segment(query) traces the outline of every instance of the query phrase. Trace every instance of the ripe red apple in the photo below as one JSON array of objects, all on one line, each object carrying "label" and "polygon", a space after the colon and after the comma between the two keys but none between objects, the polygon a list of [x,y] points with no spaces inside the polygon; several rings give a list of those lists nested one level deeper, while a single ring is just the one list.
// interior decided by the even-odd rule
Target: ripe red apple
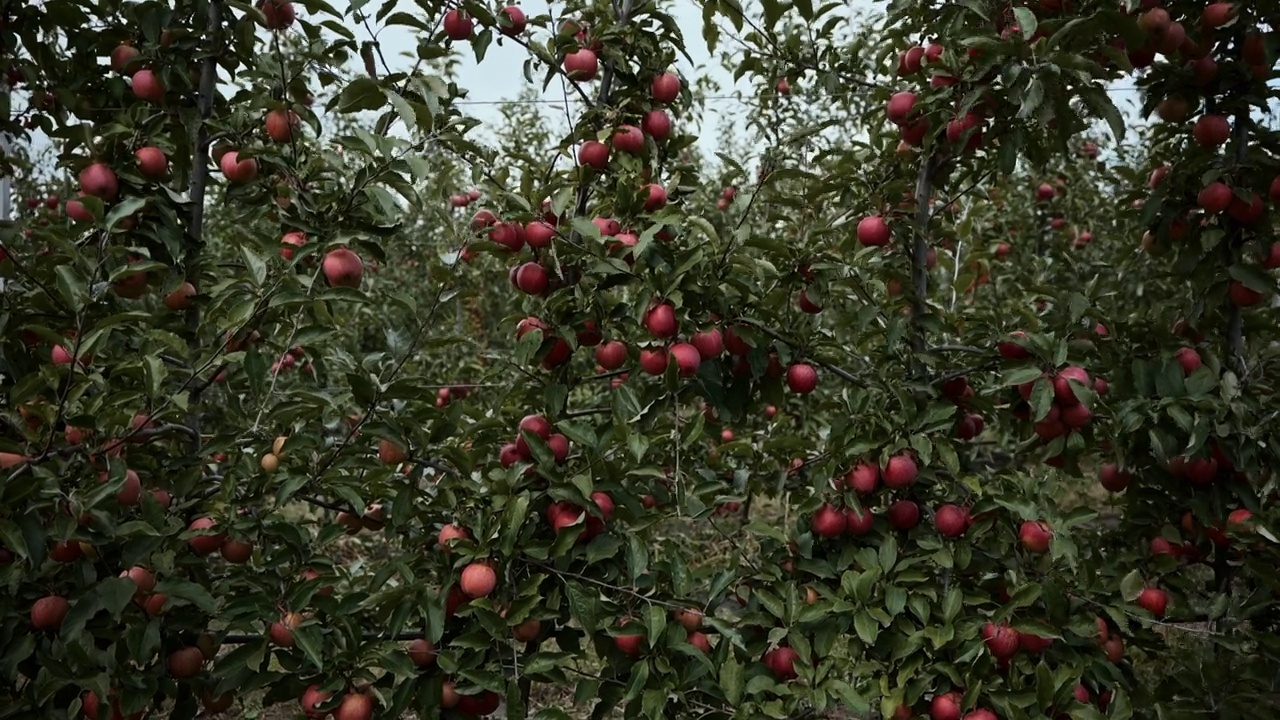
[{"label": "ripe red apple", "polygon": [[934,696],[930,704],[930,720],[960,720],[962,711],[962,705],[963,695],[958,692],[952,691]]},{"label": "ripe red apple", "polygon": [[644,149],[644,134],[641,129],[633,125],[620,125],[614,132],[611,142],[613,148],[619,151],[634,155],[642,153]]},{"label": "ripe red apple", "polygon": [[544,417],[540,415],[527,415],[522,418],[518,426],[516,446],[522,456],[530,457],[530,450],[528,444],[524,437],[524,432],[536,436],[545,441],[552,435],[552,424]]},{"label": "ripe red apple", "polygon": [[669,355],[676,360],[679,375],[683,377],[693,376],[697,371],[701,363],[701,356],[696,347],[689,343],[674,343],[668,350]]},{"label": "ripe red apple", "polygon": [[509,252],[518,252],[523,248],[525,240],[523,234],[523,226],[515,222],[502,221],[494,223],[488,232],[488,238]]},{"label": "ripe red apple", "polygon": [[183,310],[190,307],[197,292],[193,284],[189,282],[185,282],[166,296],[163,301],[164,305],[171,310]]},{"label": "ripe red apple", "polygon": [[300,699],[300,704],[304,713],[312,720],[320,720],[328,716],[330,713],[326,711],[322,711],[317,708],[328,702],[331,697],[331,693],[321,691],[320,685],[312,684],[303,693]]},{"label": "ripe red apple", "polygon": [[1000,720],[994,712],[984,708],[977,708],[964,715],[963,720]]},{"label": "ripe red apple", "polygon": [[858,495],[866,495],[872,493],[878,488],[880,480],[880,472],[877,465],[863,462],[853,467],[846,475],[845,483],[848,488],[855,490]]},{"label": "ripe red apple", "polygon": [[407,649],[407,653],[414,664],[419,667],[426,667],[434,664],[436,657],[436,651],[432,643],[428,640],[424,638],[420,638],[411,642]]},{"label": "ripe red apple", "polygon": [[60,628],[70,608],[69,602],[65,598],[55,595],[49,595],[36,600],[32,607],[30,614],[31,623],[38,630],[51,630]]},{"label": "ripe red apple", "polygon": [[515,284],[521,291],[531,295],[540,295],[547,290],[549,278],[545,269],[540,263],[530,261],[522,264],[517,269],[515,275]]},{"label": "ripe red apple", "polygon": [[227,562],[234,564],[243,564],[247,562],[251,559],[254,547],[253,543],[246,541],[231,539],[227,539],[222,545],[220,549],[220,553]]},{"label": "ripe red apple", "polygon": [[1160,589],[1147,587],[1142,589],[1136,600],[1137,605],[1150,612],[1157,618],[1164,618],[1168,602],[1168,596],[1166,592]]},{"label": "ripe red apple", "polygon": [[594,80],[599,70],[599,61],[595,52],[587,48],[581,48],[575,51],[566,54],[563,61],[563,68],[567,77],[572,80],[583,81]]},{"label": "ripe red apple", "polygon": [[644,133],[654,138],[656,142],[661,143],[670,136],[672,129],[672,121],[666,111],[659,109],[653,109],[646,112],[641,121],[641,128]]},{"label": "ripe red apple", "polygon": [[724,353],[725,345],[720,329],[711,328],[707,330],[695,333],[691,339],[691,343],[697,348],[703,360],[715,359]]},{"label": "ripe red apple", "polygon": [[296,19],[296,11],[291,0],[261,0],[258,4],[259,10],[263,13],[266,27],[271,30],[276,31],[283,30],[291,26]]},{"label": "ripe red apple", "polygon": [[[195,536],[188,539],[188,544],[198,555],[209,555],[219,550],[227,538],[224,533],[204,534]],[[208,531],[213,529],[216,524],[212,518],[202,517],[191,522],[187,531]]]},{"label": "ripe red apple", "polygon": [[886,487],[897,489],[909,486],[915,482],[918,476],[918,467],[911,454],[904,452],[891,457],[886,463],[882,475]]},{"label": "ripe red apple", "polygon": [[229,182],[236,184],[244,184],[252,181],[258,176],[258,164],[256,159],[250,158],[243,160],[239,160],[238,151],[230,150],[225,153],[219,162],[219,167]]},{"label": "ripe red apple", "polygon": [[1131,480],[1131,476],[1126,472],[1122,471],[1118,466],[1112,463],[1103,463],[1099,469],[1099,478],[1101,486],[1110,492],[1116,493],[1124,491],[1128,486]]},{"label": "ripe red apple", "polygon": [[1092,381],[1086,371],[1078,366],[1068,366],[1059,371],[1053,379],[1055,398],[1058,403],[1065,405],[1074,405],[1080,402],[1076,396],[1075,391],[1069,381],[1075,380],[1085,387],[1092,388]]},{"label": "ripe red apple", "polygon": [[128,74],[134,72],[138,67],[138,60],[140,53],[136,48],[129,44],[122,43],[110,52],[110,63],[112,70],[120,74]]},{"label": "ripe red apple", "polygon": [[274,142],[281,143],[290,142],[300,126],[300,119],[296,113],[291,110],[281,109],[273,109],[267,113],[265,120],[265,129],[267,134]]},{"label": "ripe red apple", "polygon": [[476,562],[468,565],[462,570],[459,586],[468,597],[473,598],[487,597],[496,588],[497,576],[493,567],[486,563]]},{"label": "ripe red apple", "polygon": [[345,695],[338,707],[333,713],[334,720],[369,720],[373,717],[374,701],[370,696],[360,693],[353,692]]},{"label": "ripe red apple", "polygon": [[97,197],[108,203],[117,200],[119,189],[118,180],[114,172],[104,163],[96,162],[83,169],[78,176],[81,192]]},{"label": "ripe red apple", "polygon": [[1045,202],[1052,200],[1057,196],[1057,191],[1054,186],[1046,183],[1042,183],[1037,188],[1036,196],[1038,201]]},{"label": "ripe red apple", "polygon": [[887,516],[891,526],[899,530],[909,530],[915,527],[919,522],[920,513],[918,504],[914,501],[902,499],[896,501],[889,506]]},{"label": "ripe red apple", "polygon": [[654,305],[645,313],[643,325],[655,337],[661,339],[674,337],[678,332],[678,323],[673,305],[663,302]]},{"label": "ripe red apple", "polygon": [[163,178],[168,172],[168,158],[160,148],[152,146],[145,146],[135,151],[135,156],[138,162],[139,170],[144,176],[153,179]]},{"label": "ripe red apple", "polygon": [[452,9],[444,15],[443,26],[446,35],[450,40],[457,41],[467,40],[471,37],[474,25],[473,19],[464,9]]},{"label": "ripe red apple", "polygon": [[1197,204],[1209,214],[1220,214],[1226,211],[1230,206],[1234,196],[1229,186],[1220,181],[1215,181],[1201,190],[1197,196]]},{"label": "ripe red apple", "polygon": [[553,455],[554,461],[558,464],[564,464],[567,460],[570,450],[568,438],[562,434],[556,433],[550,436],[547,440],[547,444]]},{"label": "ripe red apple", "polygon": [[799,654],[793,649],[787,646],[780,646],[765,653],[763,657],[763,663],[773,674],[777,679],[785,681],[797,678],[798,674],[795,668],[795,663],[799,658]]},{"label": "ripe red apple", "polygon": [[[614,636],[614,642],[619,651],[628,657],[635,658],[641,655],[645,639],[643,634],[625,635]],[[625,627],[631,624],[630,619],[624,619],[619,623],[619,627]]]},{"label": "ripe red apple", "polygon": [[1204,115],[1196,123],[1193,129],[1193,136],[1197,143],[1206,149],[1214,149],[1226,143],[1230,137],[1230,124],[1226,117],[1221,115]]},{"label": "ripe red apple", "polygon": [[1188,347],[1182,347],[1175,356],[1178,363],[1182,368],[1185,376],[1189,376],[1202,365],[1202,360],[1199,354],[1194,348]]},{"label": "ripe red apple", "polygon": [[811,528],[814,534],[821,537],[830,538],[838,537],[846,531],[846,522],[845,515],[839,510],[829,505],[825,504],[815,512],[811,520]]},{"label": "ripe red apple", "polygon": [[939,534],[945,537],[954,538],[963,536],[967,531],[970,521],[969,511],[953,504],[944,504],[935,511],[934,518],[934,525]]},{"label": "ripe red apple", "polygon": [[790,94],[790,88],[788,80],[785,78],[780,78],[775,85],[776,94],[785,96]]},{"label": "ripe red apple", "polygon": [[1024,521],[1020,527],[1019,534],[1019,540],[1023,548],[1032,553],[1043,554],[1049,551],[1053,533],[1047,524],[1042,521]]},{"label": "ripe red apple", "polygon": [[1007,625],[999,625],[988,623],[982,628],[982,636],[985,644],[995,658],[1005,660],[1013,657],[1019,649],[1019,632]]},{"label": "ripe red apple", "polygon": [[1228,296],[1232,303],[1240,307],[1248,307],[1259,304],[1265,299],[1265,295],[1247,286],[1242,281],[1234,281],[1229,285]]},{"label": "ripe red apple", "polygon": [[137,98],[158,104],[164,101],[165,87],[153,71],[146,69],[141,69],[134,72],[131,78],[132,91]]},{"label": "ripe red apple", "polygon": [[545,248],[550,246],[556,235],[556,230],[550,223],[540,220],[530,221],[524,229],[525,240],[531,248]]},{"label": "ripe red apple", "polygon": [[191,646],[182,648],[169,654],[166,664],[169,673],[173,678],[183,679],[195,677],[200,674],[204,661],[204,655],[198,647]]},{"label": "ripe red apple", "polygon": [[360,257],[346,246],[330,250],[324,257],[322,264],[322,270],[330,286],[337,287],[349,287],[356,288],[360,286],[364,267]]},{"label": "ripe red apple", "polygon": [[868,247],[879,247],[887,245],[890,240],[890,229],[887,222],[881,216],[869,216],[862,219],[857,226],[857,235],[859,242]]},{"label": "ripe red apple", "polygon": [[623,342],[616,340],[610,340],[596,347],[595,357],[598,364],[607,371],[616,370],[625,364],[628,356],[627,347]]},{"label": "ripe red apple", "polygon": [[660,104],[669,104],[673,102],[679,97],[681,90],[681,79],[673,73],[664,73],[654,78],[651,84],[651,96],[654,101]]},{"label": "ripe red apple", "polygon": [[519,6],[513,5],[507,5],[502,8],[499,14],[499,31],[503,34],[509,37],[514,37],[524,33],[527,26],[527,19],[524,12]]},{"label": "ripe red apple", "polygon": [[648,374],[657,376],[665,373],[668,363],[668,357],[666,349],[661,347],[641,349],[639,356],[639,363],[643,371]]},{"label": "ripe red apple", "polygon": [[307,243],[307,239],[304,233],[297,231],[292,231],[285,234],[281,239],[280,256],[287,261],[292,260],[295,255],[296,249],[301,247]]},{"label": "ripe red apple", "polygon": [[1213,2],[1203,9],[1201,19],[1201,24],[1204,28],[1213,29],[1222,27],[1234,20],[1237,14],[1235,3],[1227,2]]},{"label": "ripe red apple", "polygon": [[604,170],[608,165],[610,149],[607,145],[596,140],[588,140],[581,145],[578,152],[578,160],[580,164],[592,167],[597,170]]},{"label": "ripe red apple", "polygon": [[913,114],[915,108],[916,98],[915,93],[908,91],[901,91],[893,95],[888,102],[887,107],[888,119],[895,124],[901,126],[906,125]]},{"label": "ripe red apple", "polygon": [[794,363],[787,369],[786,382],[791,391],[801,395],[810,394],[817,386],[817,372],[811,365],[804,363]]},{"label": "ripe red apple", "polygon": [[648,212],[653,212],[665,207],[668,201],[668,195],[666,190],[660,185],[651,183],[645,186],[645,192],[644,209]]},{"label": "ripe red apple", "polygon": [[470,536],[466,529],[456,524],[446,524],[440,531],[438,535],[438,545],[442,552],[448,553],[451,549],[451,542],[455,540],[469,540]]}]

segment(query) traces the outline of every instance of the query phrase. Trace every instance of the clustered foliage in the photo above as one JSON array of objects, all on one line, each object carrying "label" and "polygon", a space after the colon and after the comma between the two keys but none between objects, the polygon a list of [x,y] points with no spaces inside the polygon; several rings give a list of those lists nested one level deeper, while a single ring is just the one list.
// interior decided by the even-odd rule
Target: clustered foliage
[{"label": "clustered foliage", "polygon": [[[474,2],[354,2],[340,10],[320,0],[29,3],[0,1],[0,62],[9,88],[0,128],[15,140],[2,166],[17,188],[16,218],[0,228],[0,587],[0,718],[185,718],[278,705],[311,718],[434,717],[881,718],[941,720],[1275,718],[1280,707],[1280,544],[1276,537],[1275,279],[1280,137],[1270,121],[1280,22],[1261,2],[891,2],[850,17],[843,4],[702,2],[702,40],[753,93],[731,97],[711,79],[675,73],[690,53],[671,4],[640,1],[551,3],[551,14]],[[563,91],[564,105],[511,104],[494,138],[483,137],[455,75],[462,55],[493,67],[491,45],[523,48],[529,87]],[[390,28],[412,31],[418,47],[403,68],[377,39]],[[745,112],[729,130],[710,128],[708,108],[727,100]],[[1160,122],[1135,126],[1116,105],[1129,92]],[[705,157],[697,133],[721,133],[716,159]],[[32,138],[47,138],[57,159],[41,159]]]}]

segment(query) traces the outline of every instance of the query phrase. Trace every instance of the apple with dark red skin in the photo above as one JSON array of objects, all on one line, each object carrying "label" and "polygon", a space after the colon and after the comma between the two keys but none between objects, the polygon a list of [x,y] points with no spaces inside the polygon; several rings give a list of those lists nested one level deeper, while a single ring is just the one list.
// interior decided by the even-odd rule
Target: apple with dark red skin
[{"label": "apple with dark red skin", "polygon": [[860,243],[869,247],[881,247],[889,243],[891,233],[887,222],[881,216],[869,216],[862,219],[857,226],[857,236]]},{"label": "apple with dark red skin", "polygon": [[1209,149],[1214,149],[1226,143],[1229,139],[1231,130],[1229,121],[1223,115],[1204,115],[1198,120],[1193,128],[1193,137],[1200,146]]},{"label": "apple with dark red skin", "polygon": [[466,11],[461,9],[452,9],[444,15],[443,28],[447,38],[454,41],[460,41],[469,39],[473,33],[474,21]]},{"label": "apple with dark red skin", "polygon": [[904,452],[893,456],[886,463],[882,475],[885,486],[890,488],[899,489],[907,487],[914,483],[918,477],[918,467],[912,455]]},{"label": "apple with dark red skin", "polygon": [[654,101],[660,104],[669,104],[673,102],[679,97],[681,90],[681,82],[679,77],[672,73],[664,73],[654,78],[651,84],[651,96]]},{"label": "apple with dark red skin", "polygon": [[846,531],[846,521],[844,513],[829,505],[824,504],[814,514],[811,520],[811,528],[814,534],[826,538],[836,538]]},{"label": "apple with dark red skin", "polygon": [[611,371],[622,367],[627,362],[628,354],[626,343],[616,340],[610,340],[597,346],[595,352],[595,360],[605,371]]},{"label": "apple with dark red skin", "polygon": [[241,161],[238,156],[238,151],[232,150],[226,152],[219,162],[219,168],[228,181],[234,184],[244,184],[252,181],[258,176],[258,164],[256,159],[250,158]]},{"label": "apple with dark red skin", "polygon": [[641,129],[647,135],[653,138],[656,142],[661,143],[670,136],[672,129],[672,122],[669,115],[662,109],[653,109],[646,112],[641,121]]},{"label": "apple with dark red skin", "polygon": [[1110,492],[1116,493],[1124,491],[1128,486],[1131,480],[1131,476],[1112,463],[1103,463],[1099,469],[1099,478],[1101,486]]},{"label": "apple with dark red skin", "polygon": [[817,372],[811,365],[804,363],[794,363],[787,369],[786,378],[787,386],[791,391],[801,395],[805,395],[813,392],[817,384]]},{"label": "apple with dark red skin", "polygon": [[461,573],[459,586],[468,597],[473,599],[487,596],[493,592],[497,584],[497,577],[496,572],[492,566],[484,562],[475,562],[466,566]]},{"label": "apple with dark red skin", "polygon": [[524,12],[519,6],[513,5],[507,5],[502,8],[499,14],[499,31],[503,34],[510,37],[514,37],[523,33],[527,26],[527,19]]},{"label": "apple with dark red skin", "polygon": [[539,263],[531,261],[522,264],[516,268],[514,280],[516,287],[526,294],[537,296],[543,294],[548,288],[549,278],[545,268]]},{"label": "apple with dark red skin", "polygon": [[797,678],[798,674],[795,668],[795,662],[799,659],[799,655],[794,649],[787,646],[780,646],[765,653],[763,657],[763,663],[773,674],[777,679],[785,681]]},{"label": "apple with dark red skin", "polygon": [[661,347],[641,349],[639,357],[639,363],[643,371],[648,374],[657,376],[665,373],[668,363],[668,355],[666,349]]},{"label": "apple with dark red skin", "polygon": [[166,664],[169,673],[173,678],[185,679],[197,676],[201,671],[204,661],[204,656],[199,648],[194,646],[179,649],[169,654]]},{"label": "apple with dark red skin", "polygon": [[119,186],[117,177],[110,167],[103,163],[98,162],[89,165],[80,172],[78,178],[81,191],[85,194],[100,198],[107,203],[113,202],[118,198]]},{"label": "apple with dark red skin", "polygon": [[360,257],[349,248],[341,247],[329,251],[324,257],[322,263],[322,270],[329,285],[333,287],[343,287],[358,288],[361,283],[364,266]]},{"label": "apple with dark red skin", "polygon": [[1005,660],[1013,657],[1019,649],[1019,632],[1009,626],[988,623],[982,627],[982,635],[984,642],[994,657],[998,659]]},{"label": "apple with dark red skin", "polygon": [[150,179],[160,179],[167,175],[169,167],[168,158],[160,148],[152,146],[145,146],[135,151],[135,157],[138,162],[139,171],[146,177]]},{"label": "apple with dark red skin", "polygon": [[960,720],[962,712],[962,704],[963,696],[958,692],[952,691],[934,696],[930,704],[930,720]]},{"label": "apple with dark red skin", "polygon": [[258,4],[259,10],[263,13],[265,27],[271,30],[283,30],[291,26],[296,19],[296,10],[290,0],[262,0]]},{"label": "apple with dark red skin", "polygon": [[673,306],[667,303],[658,303],[651,307],[645,314],[643,322],[644,326],[655,338],[664,339],[674,337],[678,332],[678,323]]},{"label": "apple with dark red skin", "polygon": [[589,81],[595,78],[599,70],[599,61],[595,52],[587,48],[581,48],[575,51],[567,53],[563,61],[563,68],[567,77],[572,80]]},{"label": "apple with dark red skin", "polygon": [[522,418],[518,426],[516,445],[521,455],[529,457],[530,449],[524,437],[525,432],[547,441],[552,433],[551,423],[544,417],[540,415],[528,415]]},{"label": "apple with dark red skin", "polygon": [[701,362],[701,355],[695,346],[689,343],[674,343],[668,350],[669,356],[675,359],[677,365],[678,373],[681,377],[690,377],[696,374]]},{"label": "apple with dark red skin", "polygon": [[1160,589],[1147,587],[1142,589],[1135,602],[1140,607],[1152,613],[1155,617],[1159,619],[1164,617],[1168,603],[1168,596],[1166,592]]},{"label": "apple with dark red skin", "polygon": [[714,359],[723,354],[725,347],[724,339],[719,329],[713,328],[693,334],[691,342],[698,351],[704,361]]},{"label": "apple with dark red skin", "polygon": [[55,595],[49,595],[36,600],[30,612],[30,619],[33,626],[38,630],[52,630],[60,628],[70,609],[69,603],[65,598]]},{"label": "apple with dark red skin", "polygon": [[[645,637],[641,634],[635,634],[633,635],[621,635],[613,637],[616,648],[624,655],[633,658],[637,658],[642,654]],[[619,625],[619,627],[625,627],[630,624],[630,621],[624,619]]]},{"label": "apple with dark red skin", "polygon": [[916,97],[915,93],[908,91],[903,91],[893,94],[887,104],[887,118],[896,125],[902,126],[907,124],[915,111]]},{"label": "apple with dark red skin", "polygon": [[644,151],[644,134],[641,129],[633,125],[621,125],[615,130],[611,141],[612,147],[620,152],[637,155]]},{"label": "apple with dark red skin", "polygon": [[969,511],[954,504],[944,504],[937,509],[934,514],[934,525],[940,535],[950,538],[961,537],[966,533],[970,523]]},{"label": "apple with dark red skin", "polygon": [[1024,521],[1020,527],[1019,534],[1019,540],[1023,548],[1029,552],[1037,554],[1048,553],[1054,533],[1044,521]]},{"label": "apple with dark red skin", "polygon": [[919,522],[920,512],[918,504],[914,501],[902,499],[896,501],[889,506],[887,514],[891,526],[899,530],[909,530],[915,527]]},{"label": "apple with dark red skin", "polygon": [[580,146],[577,157],[580,164],[592,167],[597,170],[604,170],[608,165],[610,149],[609,146],[596,140],[588,140]]},{"label": "apple with dark red skin", "polygon": [[866,495],[872,493],[878,488],[880,481],[880,472],[877,465],[869,463],[859,463],[848,472],[845,479],[845,483],[847,487],[856,491],[858,495]]},{"label": "apple with dark red skin", "polygon": [[524,232],[525,240],[530,247],[539,249],[549,247],[556,236],[556,230],[550,223],[540,220],[530,221],[525,227]]},{"label": "apple with dark red skin", "polygon": [[1080,402],[1076,395],[1074,390],[1069,381],[1075,380],[1085,387],[1092,388],[1092,381],[1087,372],[1079,366],[1068,366],[1059,371],[1053,379],[1053,383],[1055,398],[1060,405],[1074,405]]},{"label": "apple with dark red skin", "polygon": [[451,550],[451,543],[455,540],[470,540],[470,535],[466,529],[456,524],[447,524],[439,531],[437,539],[438,545],[442,552],[449,553]]},{"label": "apple with dark red skin", "polygon": [[136,98],[158,104],[164,101],[165,89],[163,84],[153,71],[149,69],[141,69],[134,72],[131,78],[131,87]]},{"label": "apple with dark red skin", "polygon": [[374,708],[374,701],[370,696],[360,693],[353,692],[346,695],[333,713],[334,720],[372,720]]}]

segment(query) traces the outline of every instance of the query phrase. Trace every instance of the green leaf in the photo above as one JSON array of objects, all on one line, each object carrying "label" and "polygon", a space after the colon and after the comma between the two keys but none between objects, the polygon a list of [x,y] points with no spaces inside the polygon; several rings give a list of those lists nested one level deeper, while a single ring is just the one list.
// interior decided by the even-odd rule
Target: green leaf
[{"label": "green leaf", "polygon": [[138,589],[137,585],[129,578],[119,577],[112,577],[100,583],[97,591],[101,599],[103,609],[107,611],[113,618],[118,618],[123,609],[130,603]]},{"label": "green leaf", "polygon": [[1120,586],[1121,595],[1126,602],[1134,602],[1144,588],[1144,581],[1142,572],[1137,569],[1130,571],[1121,581]]},{"label": "green leaf", "polygon": [[742,665],[737,659],[734,653],[730,652],[720,667],[719,676],[720,689],[724,692],[726,701],[732,706],[736,706],[741,702],[744,683],[744,670]]},{"label": "green leaf", "polygon": [[1033,11],[1026,7],[1019,6],[1014,8],[1014,13],[1017,24],[1024,40],[1030,40],[1035,34],[1038,28],[1038,20]]},{"label": "green leaf", "polygon": [[1054,392],[1051,381],[1046,378],[1041,378],[1035,382],[1030,398],[1030,402],[1033,413],[1033,419],[1038,422],[1046,418],[1053,406],[1054,400]]},{"label": "green leaf", "polygon": [[337,100],[337,110],[342,113],[378,110],[386,104],[387,98],[378,82],[368,77],[358,77],[342,89]]},{"label": "green leaf", "polygon": [[869,612],[863,610],[856,613],[854,619],[855,630],[859,638],[868,645],[874,644],[879,632],[879,625],[872,617]]}]

